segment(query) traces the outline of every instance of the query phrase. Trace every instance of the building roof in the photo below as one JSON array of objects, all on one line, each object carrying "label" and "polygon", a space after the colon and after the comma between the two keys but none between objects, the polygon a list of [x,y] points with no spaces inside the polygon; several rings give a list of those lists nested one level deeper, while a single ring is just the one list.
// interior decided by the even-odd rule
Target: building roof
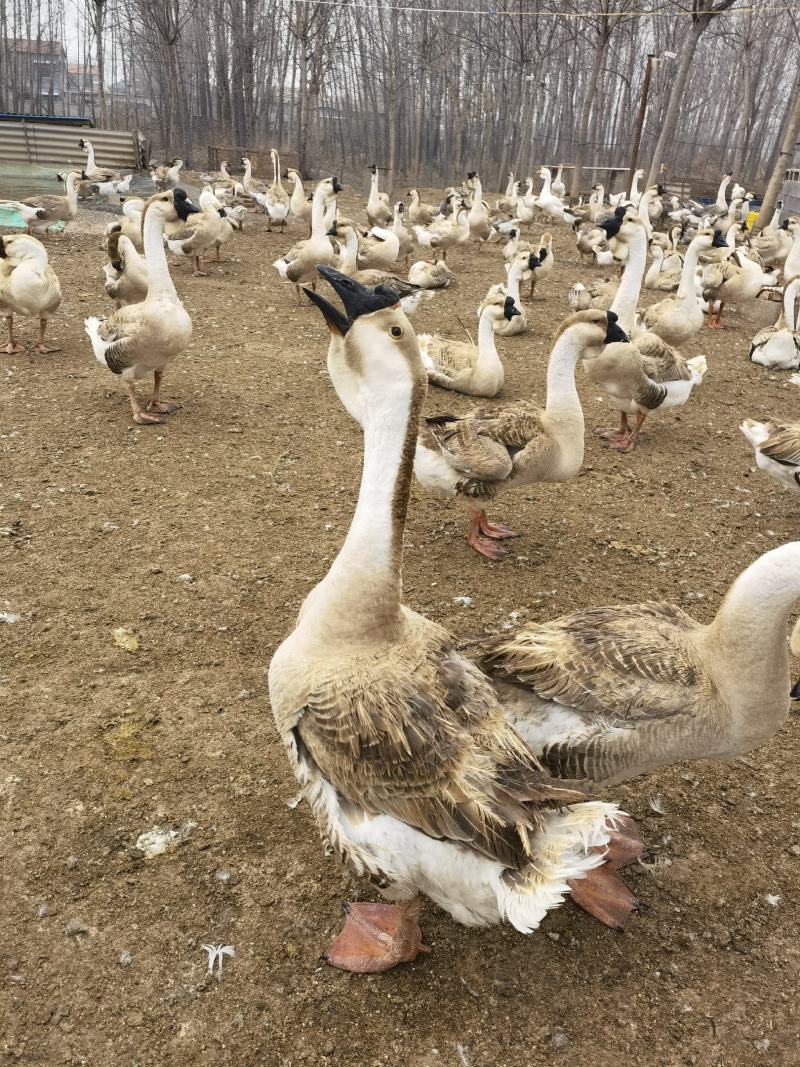
[{"label": "building roof", "polygon": [[63,44],[59,41],[53,40],[18,38],[7,39],[7,44],[11,51],[22,54],[37,54],[67,56]]}]

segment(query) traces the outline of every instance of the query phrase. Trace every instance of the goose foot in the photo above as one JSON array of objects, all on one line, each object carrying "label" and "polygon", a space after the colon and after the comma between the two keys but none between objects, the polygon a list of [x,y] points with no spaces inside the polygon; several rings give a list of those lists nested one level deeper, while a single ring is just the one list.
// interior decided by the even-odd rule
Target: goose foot
[{"label": "goose foot", "polygon": [[[646,849],[636,830],[635,823],[629,816],[621,821],[619,829],[612,832],[605,854],[606,862],[600,867],[588,872],[586,878],[570,882],[571,898],[582,909],[612,929],[623,929],[630,913],[640,907],[640,903],[617,872],[639,859]],[[604,851],[600,847],[595,851]]]},{"label": "goose foot", "polygon": [[627,437],[627,432],[621,430],[617,427],[597,427],[594,431],[595,435],[607,441],[618,439],[623,437]]},{"label": "goose foot", "polygon": [[627,453],[633,450],[636,446],[636,441],[632,433],[625,435],[618,435],[604,439],[604,444],[609,448],[622,453]]},{"label": "goose foot", "polygon": [[466,537],[467,542],[476,552],[493,561],[498,561],[504,558],[508,554],[509,549],[498,542],[497,540],[484,537],[477,532],[470,529]]},{"label": "goose foot", "polygon": [[57,346],[52,346],[40,341],[33,346],[33,351],[40,354],[47,354],[61,351],[61,348]]},{"label": "goose foot", "polygon": [[401,963],[414,961],[420,952],[429,952],[430,948],[422,943],[422,935],[418,923],[421,905],[418,897],[405,905],[392,905],[376,903],[343,903],[346,916],[344,927],[322,957],[331,967],[358,973],[378,973],[386,971]]},{"label": "goose foot", "polygon": [[485,511],[479,513],[477,520],[477,527],[481,534],[495,540],[501,540],[520,537],[520,535],[505,524],[501,523],[491,522],[488,518]]},{"label": "goose foot", "polygon": [[12,343],[9,343],[2,347],[2,352],[9,354],[13,354],[22,353],[24,350],[23,346],[19,345],[16,341]]},{"label": "goose foot", "polygon": [[182,405],[176,402],[162,401],[155,401],[151,400],[146,411],[161,414],[171,414],[182,409]]},{"label": "goose foot", "polygon": [[147,411],[141,410],[133,412],[133,419],[135,423],[140,425],[163,424],[164,420],[157,415],[148,413]]}]

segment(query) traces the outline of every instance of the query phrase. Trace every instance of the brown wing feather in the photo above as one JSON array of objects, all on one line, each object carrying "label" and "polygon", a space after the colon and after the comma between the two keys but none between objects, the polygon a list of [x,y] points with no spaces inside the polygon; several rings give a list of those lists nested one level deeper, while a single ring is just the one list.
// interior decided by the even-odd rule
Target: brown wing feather
[{"label": "brown wing feather", "polygon": [[758,450],[764,455],[778,463],[791,466],[800,465],[800,422],[782,425],[771,424],[774,428],[767,439],[762,444],[758,446]]},{"label": "brown wing feather", "polygon": [[426,421],[422,431],[422,443],[427,447],[441,452],[456,471],[466,476],[457,486],[457,491],[466,496],[481,497],[491,497],[495,491],[495,484],[507,478],[513,468],[513,462],[507,448],[488,434],[484,433],[476,419],[469,417],[463,419],[451,418],[446,420],[434,419]]},{"label": "brown wing feather", "polygon": [[486,677],[452,648],[451,639],[445,634],[435,647],[421,650],[416,659],[382,661],[380,671],[374,669],[379,650],[366,653],[360,678],[351,660],[347,678],[330,677],[309,695],[295,728],[301,760],[308,757],[343,798],[373,815],[388,814],[432,837],[456,841],[508,867],[520,868],[528,861],[530,833],[540,825],[542,809],[586,800],[586,793],[577,783],[553,781],[506,720]]}]

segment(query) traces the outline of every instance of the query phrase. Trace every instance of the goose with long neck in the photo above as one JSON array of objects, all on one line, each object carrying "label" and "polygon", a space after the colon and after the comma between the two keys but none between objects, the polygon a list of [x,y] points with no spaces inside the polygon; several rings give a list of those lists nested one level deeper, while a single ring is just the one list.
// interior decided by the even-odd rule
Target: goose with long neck
[{"label": "goose with long neck", "polygon": [[589,799],[575,783],[552,785],[508,723],[484,675],[460,654],[448,632],[402,604],[402,550],[417,427],[425,391],[425,378],[414,333],[390,294],[341,283],[337,271],[321,269],[344,303],[345,313],[313,294],[332,331],[327,361],[336,393],[363,430],[364,458],[358,501],[348,534],[328,573],[302,604],[294,630],[274,654],[269,671],[269,692],[275,721],[294,773],[324,839],[361,874],[369,874],[392,904],[349,903],[344,928],[323,957],[330,965],[352,971],[381,972],[426,950],[418,924],[422,892],[462,923],[481,926],[508,920],[520,931],[529,932],[569,893],[610,925],[621,925],[636,902],[605,861],[642,852],[630,823],[623,831],[616,806]]},{"label": "goose with long neck", "polygon": [[290,198],[290,211],[293,217],[310,224],[311,220],[311,204],[306,196],[302,177],[298,171],[294,169],[288,169],[288,175],[289,179],[293,184],[292,192]]},{"label": "goose with long neck", "polygon": [[558,330],[548,364],[546,403],[544,409],[529,400],[503,405],[491,412],[480,408],[463,417],[445,416],[426,420],[421,429],[415,461],[415,476],[426,489],[443,496],[454,497],[466,506],[468,514],[467,542],[474,550],[494,561],[508,554],[502,542],[517,535],[502,523],[491,522],[485,512],[486,503],[507,489],[539,482],[562,482],[578,475],[584,456],[584,417],[574,378],[577,361],[589,352],[615,340],[628,340],[625,334],[616,327],[616,317],[590,309],[567,318]]},{"label": "goose with long neck", "polygon": [[494,286],[489,292],[479,308],[478,345],[462,341],[450,341],[438,335],[422,334],[418,336],[421,358],[429,380],[434,385],[468,395],[488,398],[497,395],[504,383],[504,368],[498,353],[495,340],[496,323],[512,321],[520,314],[510,293],[504,286]]},{"label": "goose with long neck", "polygon": [[403,258],[405,270],[408,268],[408,261],[414,246],[414,242],[412,236],[406,228],[404,223],[405,205],[401,200],[395,203],[393,221],[391,229],[393,233],[397,236],[399,243],[398,258]]},{"label": "goose with long neck", "polygon": [[102,168],[97,166],[95,160],[95,153],[92,143],[88,140],[81,138],[78,143],[81,148],[87,153],[87,161],[82,171],[91,182],[100,182],[118,180],[122,178],[121,174],[109,168]]},{"label": "goose with long neck", "polygon": [[563,181],[563,165],[559,163],[555,178],[552,180],[551,185],[552,193],[562,199],[566,196],[566,187]]},{"label": "goose with long neck", "polygon": [[370,226],[385,226],[390,224],[392,220],[392,212],[387,194],[379,192],[379,173],[375,164],[370,165],[371,178],[370,191],[366,211]]},{"label": "goose with long neck", "polygon": [[751,246],[758,254],[766,267],[773,267],[783,265],[792,248],[792,236],[789,231],[790,220],[786,219],[782,224],[779,220],[780,212],[776,209],[778,218],[774,218],[771,224],[752,239]]},{"label": "goose with long neck", "polygon": [[411,201],[408,213],[412,225],[428,225],[433,222],[436,211],[433,205],[423,202],[418,189],[412,188],[408,195]]},{"label": "goose with long neck", "polygon": [[477,173],[471,172],[467,177],[473,181],[473,197],[472,204],[468,213],[468,219],[471,237],[479,241],[478,251],[491,235],[492,230],[487,207],[483,200],[483,194],[482,183]]},{"label": "goose with long neck", "polygon": [[651,290],[666,292],[676,291],[680,281],[681,269],[665,269],[665,253],[663,247],[653,241],[650,247],[652,258],[652,263],[644,278],[644,287]]},{"label": "goose with long neck", "polygon": [[717,210],[720,214],[727,214],[728,210],[728,203],[726,195],[726,191],[731,179],[731,174],[724,174],[720,183],[717,195],[715,206]]},{"label": "goose with long neck", "polygon": [[645,309],[640,320],[643,328],[656,334],[669,344],[679,346],[691,339],[703,326],[704,314],[695,285],[695,276],[701,251],[718,243],[725,245],[718,231],[703,228],[693,239],[687,248],[677,293]]},{"label": "goose with long neck", "polygon": [[[507,267],[507,281],[506,286],[508,294],[512,299],[518,315],[494,323],[494,332],[503,336],[514,336],[525,332],[528,327],[527,316],[522,301],[520,291],[521,281],[526,274],[534,275],[540,266],[540,261],[534,252],[521,252]],[[535,286],[536,282],[532,281],[531,292]]]},{"label": "goose with long neck", "polygon": [[[164,244],[164,226],[167,221],[187,218],[198,211],[181,188],[156,194],[147,201],[143,216],[143,238],[148,277],[147,295],[144,301],[123,307],[106,319],[90,318],[85,321],[85,330],[91,341],[95,358],[113,373],[121,376],[127,390],[134,420],[138,424],[163,423],[162,416],[178,410],[182,405],[161,400],[160,389],[164,370],[168,363],[188,345],[192,331],[192,322],[177,294],[169,272]],[[135,380],[152,374],[154,378],[153,394],[146,410],[141,409],[135,393]]]},{"label": "goose with long neck", "polygon": [[[656,602],[584,609],[548,623],[527,625],[484,644],[477,658],[494,677],[498,697],[510,715],[511,722],[554,774],[571,778],[583,776],[606,786],[686,760],[731,759],[764,745],[785,723],[789,709],[790,683],[787,638],[788,620],[800,597],[800,541],[771,550],[752,563],[731,585],[712,623],[702,625],[676,605]],[[793,654],[800,654],[800,626],[795,626],[791,640]]]},{"label": "goose with long neck", "polygon": [[638,207],[642,195],[639,191],[638,187],[638,183],[644,176],[644,171],[638,168],[634,173],[631,185],[630,194],[628,198],[635,207]]},{"label": "goose with long neck", "polygon": [[290,198],[283,187],[281,179],[280,166],[280,158],[276,149],[271,149],[270,153],[273,170],[273,180],[266,192],[265,206],[269,219],[268,229],[271,230],[273,222],[281,224],[281,230],[285,232],[290,206]]},{"label": "goose with long neck", "polygon": [[272,264],[283,279],[294,283],[297,291],[298,301],[301,301],[300,282],[307,280],[316,286],[316,264],[330,264],[334,255],[333,247],[327,235],[328,227],[325,222],[325,203],[327,198],[336,195],[342,188],[337,177],[333,176],[319,182],[313,196],[311,218],[311,234],[308,239],[297,243],[280,259]]},{"label": "goose with long neck", "polygon": [[78,204],[78,188],[83,176],[80,171],[71,171],[65,174],[58,174],[58,180],[64,182],[67,195],[43,194],[31,197],[21,201],[0,200],[0,208],[17,212],[26,224],[28,234],[38,233],[43,236],[51,226],[59,222],[68,223],[76,217]]}]

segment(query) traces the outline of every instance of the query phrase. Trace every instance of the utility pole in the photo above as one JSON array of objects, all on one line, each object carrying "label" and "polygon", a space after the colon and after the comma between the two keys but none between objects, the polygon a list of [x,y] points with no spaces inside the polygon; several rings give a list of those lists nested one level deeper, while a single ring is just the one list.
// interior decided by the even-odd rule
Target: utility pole
[{"label": "utility pole", "polygon": [[644,121],[646,113],[653,63],[656,57],[654,53],[648,53],[637,121],[630,165],[627,179],[626,196],[630,195],[638,156]]}]

